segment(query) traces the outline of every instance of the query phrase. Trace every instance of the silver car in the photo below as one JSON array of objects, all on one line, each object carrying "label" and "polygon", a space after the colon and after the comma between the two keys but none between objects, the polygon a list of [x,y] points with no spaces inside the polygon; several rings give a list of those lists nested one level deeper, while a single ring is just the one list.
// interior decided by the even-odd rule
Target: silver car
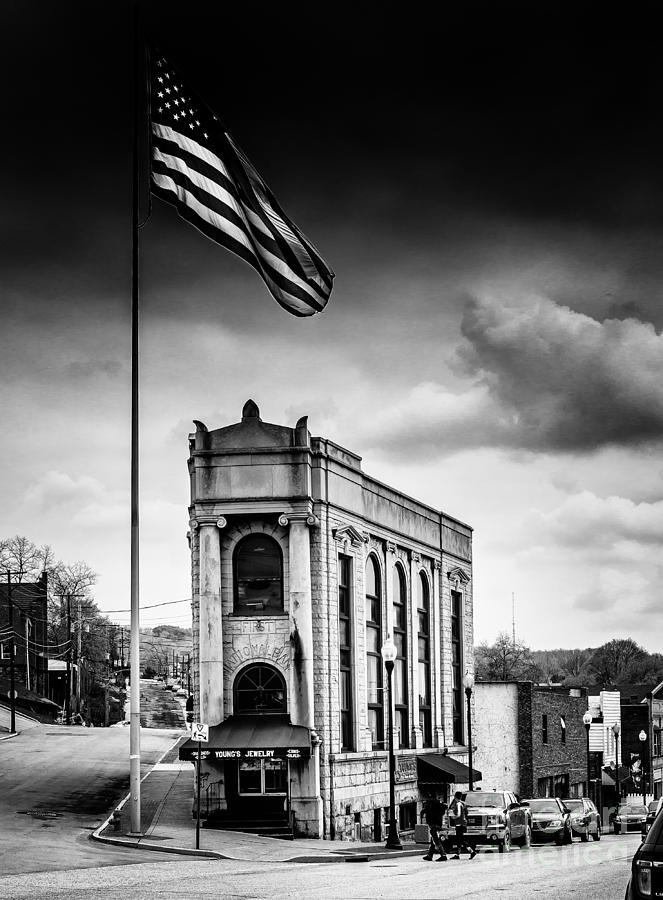
[{"label": "silver car", "polygon": [[594,803],[588,798],[574,799],[564,799],[563,802],[571,814],[570,820],[572,835],[580,837],[581,841],[588,842],[590,835],[594,841],[600,840],[602,832],[601,825],[601,817]]},{"label": "silver car", "polygon": [[632,803],[622,803],[617,808],[613,820],[613,826],[615,835],[632,830],[641,831],[646,822],[647,814],[647,809],[644,804]]}]

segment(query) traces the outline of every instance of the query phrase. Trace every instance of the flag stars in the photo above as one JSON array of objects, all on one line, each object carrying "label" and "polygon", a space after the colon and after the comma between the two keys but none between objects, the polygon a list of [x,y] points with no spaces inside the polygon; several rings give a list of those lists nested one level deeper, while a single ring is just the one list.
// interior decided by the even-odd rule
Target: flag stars
[{"label": "flag stars", "polygon": [[166,101],[165,106],[168,109],[170,109],[171,105],[168,101],[167,103]]},{"label": "flag stars", "polygon": [[163,83],[164,80],[163,77],[159,76],[157,80],[158,80],[159,83]]},{"label": "flag stars", "polygon": [[176,122],[179,118],[179,116],[176,112],[174,115],[174,120],[176,120]]},{"label": "flag stars", "polygon": [[165,92],[168,94],[172,93],[171,92],[170,88],[166,87]]},{"label": "flag stars", "polygon": [[164,92],[160,91],[158,93],[158,97],[161,98],[165,97],[164,96]]},{"label": "flag stars", "polygon": [[191,121],[189,124],[189,128],[192,129],[194,128],[194,125]]}]

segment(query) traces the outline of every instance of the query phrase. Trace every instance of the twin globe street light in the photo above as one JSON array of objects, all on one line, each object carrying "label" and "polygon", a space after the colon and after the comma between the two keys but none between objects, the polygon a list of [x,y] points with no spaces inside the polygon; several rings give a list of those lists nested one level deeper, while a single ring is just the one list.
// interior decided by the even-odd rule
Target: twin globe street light
[{"label": "twin globe street light", "polygon": [[466,672],[463,681],[467,704],[468,749],[469,783],[468,790],[473,791],[473,757],[472,734],[471,705],[471,697],[474,685],[474,677],[470,672]]},{"label": "twin globe street light", "polygon": [[[583,722],[586,732],[586,746],[587,768],[587,796],[591,798],[591,783],[590,760],[590,730],[593,719],[592,713],[588,709],[583,716]],[[593,799],[596,803],[596,798]]]}]

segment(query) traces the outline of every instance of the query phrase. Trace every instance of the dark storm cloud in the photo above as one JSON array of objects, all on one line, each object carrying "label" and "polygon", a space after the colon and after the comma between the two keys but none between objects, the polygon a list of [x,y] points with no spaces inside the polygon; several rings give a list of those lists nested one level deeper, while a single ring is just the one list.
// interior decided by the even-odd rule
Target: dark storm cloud
[{"label": "dark storm cloud", "polygon": [[632,447],[663,439],[663,337],[652,326],[633,319],[598,321],[545,298],[531,298],[519,305],[474,298],[467,301],[460,329],[466,342],[456,349],[458,368],[473,380],[464,392],[453,392],[436,383],[422,383],[391,406],[384,406],[366,426],[371,430],[364,439],[384,452],[417,454],[428,459],[465,448],[490,447],[538,452],[587,453],[605,446]]},{"label": "dark storm cloud", "polygon": [[485,384],[497,405],[514,413],[519,446],[530,450],[589,451],[605,445],[631,446],[663,438],[663,338],[652,326],[633,319],[596,321],[546,299],[534,299],[525,307],[512,307],[475,300],[468,302],[460,329],[469,344],[459,352],[467,370]]}]

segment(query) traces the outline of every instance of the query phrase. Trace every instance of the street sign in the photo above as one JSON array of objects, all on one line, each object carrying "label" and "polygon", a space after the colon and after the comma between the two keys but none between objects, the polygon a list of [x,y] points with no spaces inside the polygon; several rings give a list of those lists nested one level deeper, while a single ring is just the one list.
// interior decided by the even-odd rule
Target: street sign
[{"label": "street sign", "polygon": [[208,724],[202,723],[192,723],[191,739],[195,741],[204,742],[208,742],[209,738],[209,728]]}]

